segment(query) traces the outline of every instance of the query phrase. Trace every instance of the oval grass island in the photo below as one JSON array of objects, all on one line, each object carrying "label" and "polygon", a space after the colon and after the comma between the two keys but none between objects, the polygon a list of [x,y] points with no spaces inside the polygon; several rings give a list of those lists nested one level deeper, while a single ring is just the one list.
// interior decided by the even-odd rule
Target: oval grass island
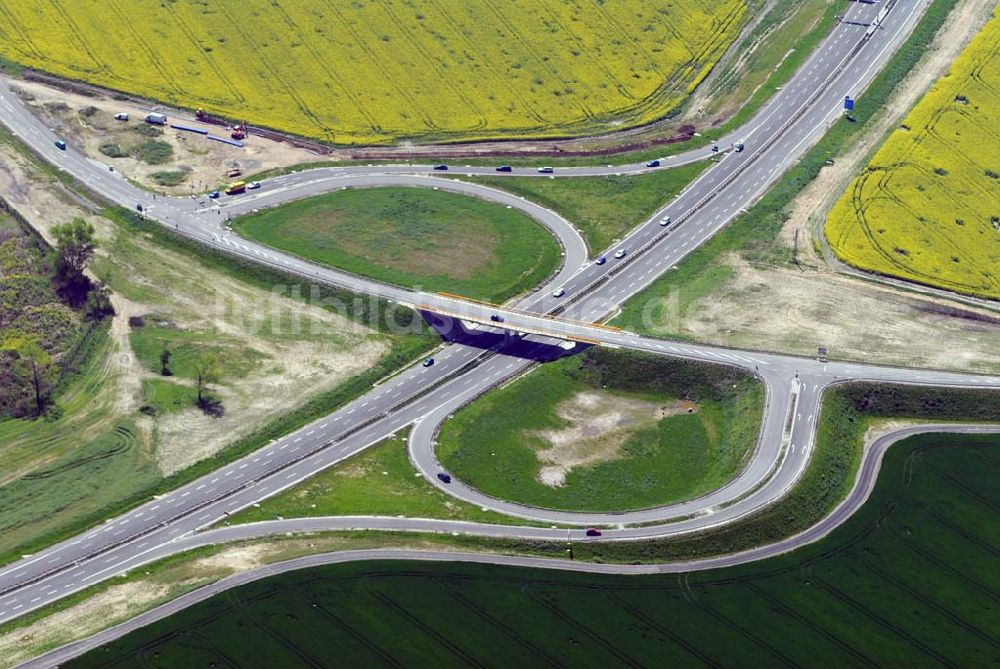
[{"label": "oval grass island", "polygon": [[538,285],[558,268],[561,250],[558,243],[547,230],[522,212],[470,196],[424,188],[406,187],[381,187],[342,190],[293,202],[238,219],[233,226],[243,236],[318,263],[383,282],[430,292],[446,291],[472,298],[500,302]]},{"label": "oval grass island", "polygon": [[532,506],[574,511],[615,512],[659,506],[689,499],[714,490],[735,477],[755,447],[763,408],[763,386],[736,368],[695,363],[637,353],[595,348],[576,356],[548,364],[460,410],[441,427],[436,454],[446,469],[466,483],[493,497]]}]

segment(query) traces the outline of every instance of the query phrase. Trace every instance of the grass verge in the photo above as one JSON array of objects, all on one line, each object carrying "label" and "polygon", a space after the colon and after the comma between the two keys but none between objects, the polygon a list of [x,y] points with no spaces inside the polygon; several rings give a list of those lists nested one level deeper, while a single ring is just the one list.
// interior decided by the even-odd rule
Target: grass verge
[{"label": "grass verge", "polygon": [[465,180],[486,185],[511,192],[554,210],[578,227],[594,254],[607,248],[680,192],[703,172],[709,162],[703,162],[641,175],[562,179],[476,177],[461,177]]},{"label": "grass verge", "polygon": [[431,485],[416,472],[407,455],[408,428],[278,495],[235,515],[230,522],[236,524],[283,518],[346,515],[372,515],[463,520],[504,524],[524,524],[520,520],[478,508],[452,498]]}]

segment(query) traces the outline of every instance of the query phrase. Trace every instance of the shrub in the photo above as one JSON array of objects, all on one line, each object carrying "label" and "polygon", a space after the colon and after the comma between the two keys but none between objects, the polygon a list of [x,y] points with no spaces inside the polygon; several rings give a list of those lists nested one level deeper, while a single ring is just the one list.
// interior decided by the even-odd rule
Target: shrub
[{"label": "shrub", "polygon": [[148,140],[136,146],[132,150],[132,154],[147,164],[156,165],[163,164],[169,161],[173,154],[173,148],[169,143],[159,140]]},{"label": "shrub", "polygon": [[159,171],[151,174],[150,177],[156,184],[169,187],[178,185],[187,179],[190,170],[183,170],[171,171]]},{"label": "shrub", "polygon": [[119,144],[113,143],[107,143],[100,145],[99,150],[102,154],[112,158],[121,158],[129,155]]}]

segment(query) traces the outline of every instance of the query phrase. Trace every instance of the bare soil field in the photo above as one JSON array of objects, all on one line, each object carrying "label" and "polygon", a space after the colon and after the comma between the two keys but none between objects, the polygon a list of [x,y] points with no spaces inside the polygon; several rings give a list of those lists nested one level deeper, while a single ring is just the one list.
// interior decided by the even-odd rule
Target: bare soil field
[{"label": "bare soil field", "polygon": [[536,454],[542,465],[538,473],[539,482],[552,487],[563,487],[567,475],[575,468],[613,460],[623,457],[619,450],[635,430],[654,426],[662,418],[683,413],[693,413],[698,406],[692,402],[680,401],[663,404],[596,391],[587,391],[578,393],[556,407],[556,415],[568,424],[562,429],[541,431],[534,433],[550,444],[548,448],[537,450]]},{"label": "bare soil field", "polygon": [[[64,133],[66,141],[92,158],[112,166],[126,177],[159,192],[182,195],[207,191],[235,179],[224,176],[234,167],[248,173],[331,159],[330,155],[320,155],[292,145],[256,136],[247,139],[243,149],[207,139],[201,135],[165,127],[161,135],[147,137],[139,131],[156,132],[143,121],[146,112],[129,104],[101,95],[89,96],[55,88],[38,82],[18,80],[11,83],[13,90],[53,127]],[[127,153],[129,149],[149,139],[166,142],[172,149],[172,154],[166,162],[152,165],[132,155],[112,158],[101,151],[101,146],[116,145]],[[187,175],[175,186],[162,185],[151,178],[154,173],[183,171]],[[224,128],[201,124],[197,121],[169,116],[170,121],[203,128],[215,134],[229,135]],[[113,116],[120,112],[130,113],[128,122],[116,121]]]},{"label": "bare soil field", "polygon": [[733,255],[726,259],[735,274],[719,291],[694,303],[688,316],[681,319],[681,334],[701,340],[749,348],[765,348],[810,356],[816,354],[818,346],[828,346],[831,357],[883,363],[990,372],[1000,370],[1000,318],[998,314],[957,307],[931,298],[871,284],[826,269],[764,268],[753,266]]}]

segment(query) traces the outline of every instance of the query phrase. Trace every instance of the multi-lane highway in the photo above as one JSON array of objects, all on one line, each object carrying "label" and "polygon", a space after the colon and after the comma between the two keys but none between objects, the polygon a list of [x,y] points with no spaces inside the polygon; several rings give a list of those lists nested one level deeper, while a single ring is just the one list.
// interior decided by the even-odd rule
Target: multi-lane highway
[{"label": "multi-lane highway", "polygon": [[[746,150],[725,152],[702,176],[611,250],[606,264],[591,263],[583,241],[572,225],[551,211],[504,192],[465,182],[432,178],[433,167],[412,165],[313,169],[267,180],[261,190],[215,203],[206,199],[154,197],[78,151],[56,149],[53,135],[5,85],[0,87],[2,121],[29,146],[104,198],[133,210],[141,204],[150,218],[208,246],[307,278],[482,324],[480,332],[489,330],[490,316],[501,315],[508,330],[537,334],[510,338],[488,348],[454,343],[435,355],[436,365],[407,369],[336,412],[233,463],[82,534],[0,569],[0,623],[124,571],[203,541],[225,540],[236,532],[201,531],[226,516],[354,454],[407,425],[415,425],[410,444],[411,457],[429,481],[457,497],[513,515],[577,526],[570,530],[391,519],[323,519],[325,529],[361,527],[422,531],[466,531],[489,535],[584,540],[584,524],[622,525],[605,533],[606,540],[669,536],[730,522],[778,499],[797,481],[808,461],[822,391],[832,383],[851,378],[1000,389],[1000,378],[924,370],[886,368],[853,363],[825,363],[794,357],[664,341],[594,325],[703,243],[759,197],[838,117],[844,95],[858,96],[912,29],[929,0],[896,3],[878,30],[865,29],[881,7],[851,2],[847,15],[789,82],[737,135]],[[553,339],[584,341],[737,366],[759,375],[768,388],[768,406],[757,447],[747,467],[729,485],[698,500],[625,514],[570,514],[528,508],[489,498],[455,480],[449,486],[437,481],[432,442],[437,426],[456,408],[533,365],[532,354],[551,347]],[[466,193],[518,207],[550,230],[563,246],[564,262],[558,274],[536,292],[500,307],[407,290],[316,265],[227,232],[224,220],[250,210],[340,188],[391,185],[427,185]],[[557,168],[551,176],[517,168],[506,174],[561,178],[659,169],[716,155],[707,148],[663,159],[658,169],[639,164],[619,167]],[[303,529],[301,520],[256,527],[264,533]],[[492,169],[461,168],[462,174],[495,173]],[[610,257],[620,247],[627,251],[621,260]]]}]

